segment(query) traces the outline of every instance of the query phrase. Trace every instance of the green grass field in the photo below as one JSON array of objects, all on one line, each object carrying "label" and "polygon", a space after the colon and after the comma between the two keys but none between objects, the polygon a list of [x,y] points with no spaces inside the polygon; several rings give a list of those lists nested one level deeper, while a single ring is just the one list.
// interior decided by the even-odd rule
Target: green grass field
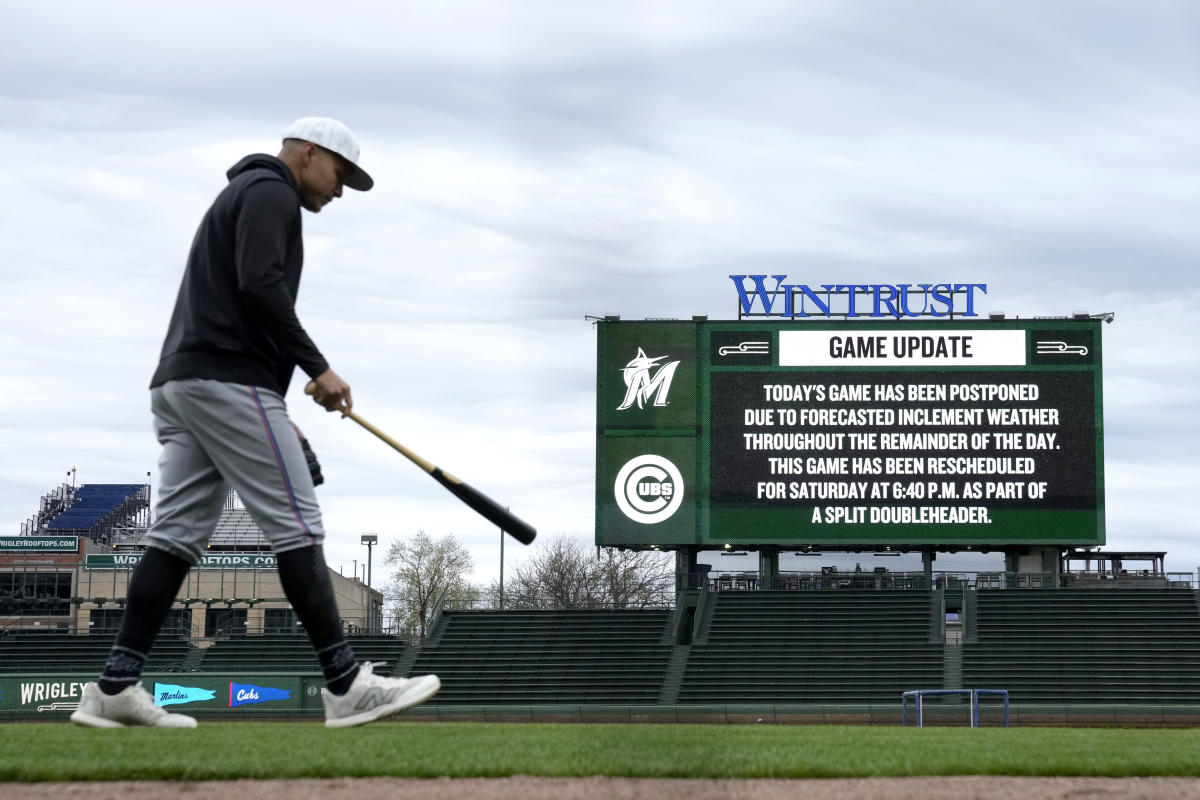
[{"label": "green grass field", "polygon": [[0,781],[175,779],[179,780],[386,776],[409,777],[499,777],[511,775],[730,778],[810,778],[982,774],[1024,776],[1200,776],[1200,729],[988,728],[900,728],[896,727],[645,724],[435,723],[383,723],[335,732],[313,723],[205,722],[195,730],[98,730],[48,723],[0,724]]}]

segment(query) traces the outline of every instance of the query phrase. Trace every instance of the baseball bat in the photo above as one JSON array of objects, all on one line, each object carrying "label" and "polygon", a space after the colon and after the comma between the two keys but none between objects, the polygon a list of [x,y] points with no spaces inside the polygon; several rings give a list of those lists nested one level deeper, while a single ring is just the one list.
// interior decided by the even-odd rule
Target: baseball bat
[{"label": "baseball bat", "polygon": [[[522,543],[528,545],[536,538],[536,532],[534,528],[482,493],[425,459],[354,412],[346,415],[418,466],[468,506]],[[315,395],[315,384],[310,382],[304,392],[309,395]]]}]

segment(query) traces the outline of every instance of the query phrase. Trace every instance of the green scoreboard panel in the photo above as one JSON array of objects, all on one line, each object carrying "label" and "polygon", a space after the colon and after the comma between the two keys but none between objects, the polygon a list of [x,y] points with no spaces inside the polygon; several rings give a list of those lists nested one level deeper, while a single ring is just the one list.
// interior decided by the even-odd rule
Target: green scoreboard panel
[{"label": "green scoreboard panel", "polygon": [[1102,386],[1099,320],[924,321],[889,322],[607,321],[598,322],[596,542],[604,546],[751,545],[866,547],[979,547],[1021,545],[1093,546],[1104,542]]}]

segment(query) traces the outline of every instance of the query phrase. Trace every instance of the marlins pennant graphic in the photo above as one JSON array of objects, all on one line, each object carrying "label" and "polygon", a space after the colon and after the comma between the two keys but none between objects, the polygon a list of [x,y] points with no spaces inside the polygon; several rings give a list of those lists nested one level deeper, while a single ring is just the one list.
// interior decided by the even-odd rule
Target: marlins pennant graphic
[{"label": "marlins pennant graphic", "polygon": [[640,408],[644,408],[646,403],[651,401],[654,406],[663,407],[668,404],[667,397],[676,370],[680,362],[674,361],[663,364],[658,364],[668,356],[648,357],[642,348],[638,348],[637,356],[629,362],[622,371],[624,382],[627,388],[623,401],[617,410],[629,409],[635,403]]}]

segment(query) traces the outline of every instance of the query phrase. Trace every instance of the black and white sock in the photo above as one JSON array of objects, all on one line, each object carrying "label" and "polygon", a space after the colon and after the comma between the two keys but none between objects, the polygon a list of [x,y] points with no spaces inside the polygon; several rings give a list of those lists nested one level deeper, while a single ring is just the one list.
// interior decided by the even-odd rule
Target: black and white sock
[{"label": "black and white sock", "polygon": [[329,691],[336,695],[342,695],[348,690],[359,670],[352,648],[343,634],[339,612],[323,555],[323,548],[318,545],[277,553],[277,561],[281,584],[284,592],[304,627],[319,658]]},{"label": "black and white sock", "polygon": [[112,650],[98,682],[100,688],[106,695],[114,695],[134,684],[138,683],[146,661],[146,654],[117,645]]},{"label": "black and white sock", "polygon": [[335,695],[344,695],[348,690],[359,670],[352,648],[343,637],[340,642],[335,643],[316,653],[320,660],[328,689]]},{"label": "black and white sock", "polygon": [[148,547],[131,575],[128,587],[126,605],[116,640],[98,683],[103,692],[110,695],[116,694],[131,685],[138,683],[149,653],[190,566],[186,560],[157,548]]}]

